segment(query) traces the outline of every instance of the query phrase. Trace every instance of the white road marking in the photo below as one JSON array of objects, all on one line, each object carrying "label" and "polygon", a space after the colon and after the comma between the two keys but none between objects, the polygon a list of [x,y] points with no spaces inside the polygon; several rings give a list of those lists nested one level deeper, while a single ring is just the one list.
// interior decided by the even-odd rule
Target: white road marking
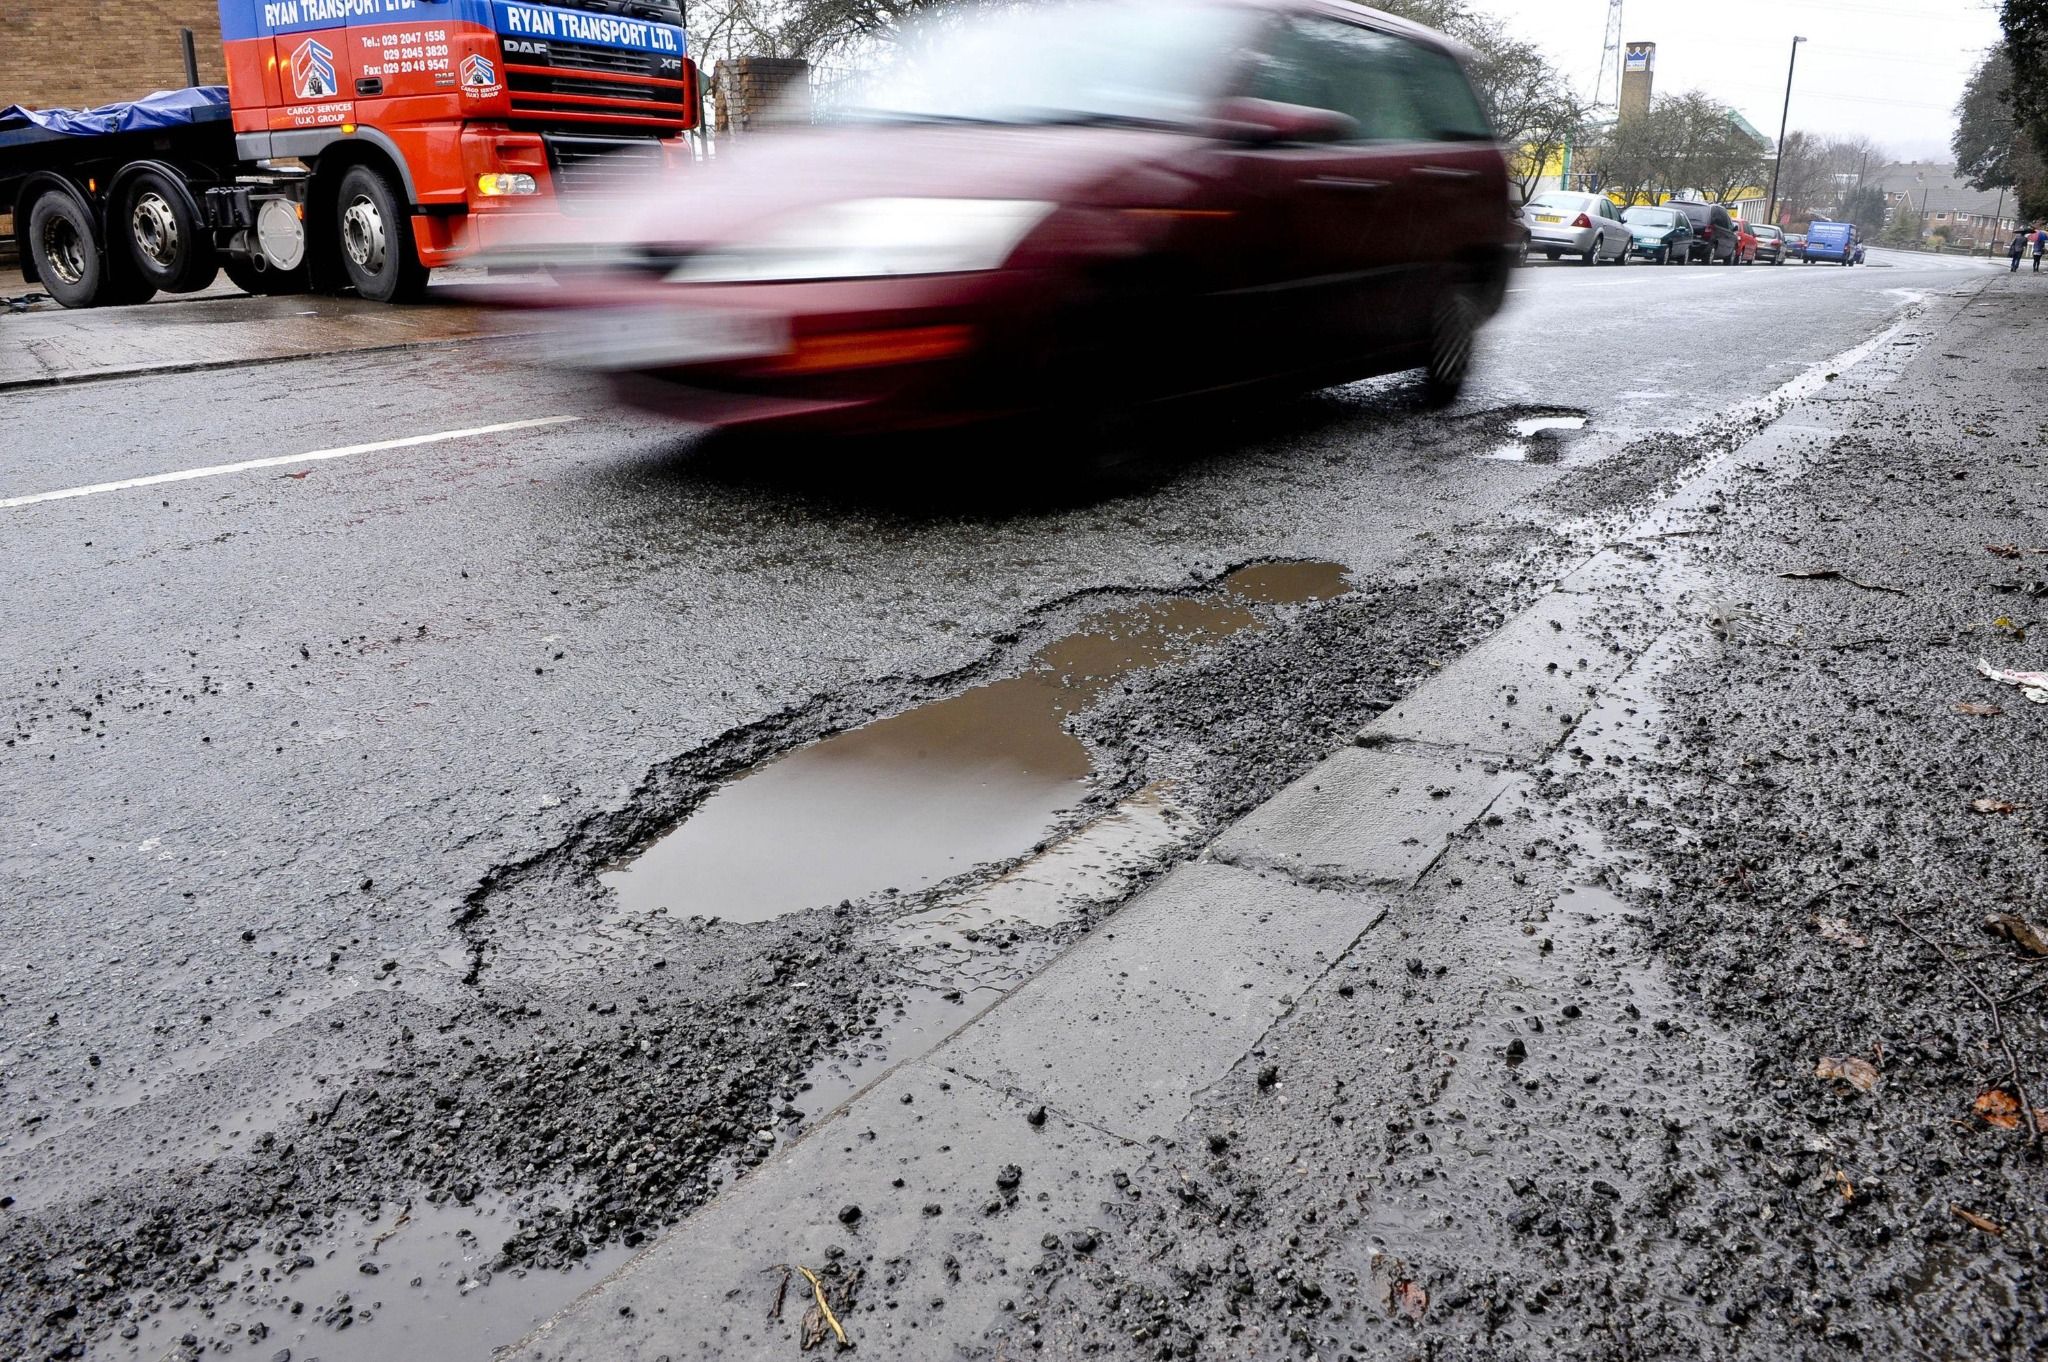
[{"label": "white road marking", "polygon": [[562,424],[578,420],[576,416],[558,415],[334,448],[295,455],[268,457],[0,499],[1,509],[259,469],[308,463],[381,451]]}]

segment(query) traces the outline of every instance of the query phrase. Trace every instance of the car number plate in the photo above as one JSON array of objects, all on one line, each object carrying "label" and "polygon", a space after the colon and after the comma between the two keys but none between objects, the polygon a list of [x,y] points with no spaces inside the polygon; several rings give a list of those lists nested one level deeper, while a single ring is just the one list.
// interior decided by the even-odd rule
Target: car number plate
[{"label": "car number plate", "polygon": [[1535,216],[1538,223],[1555,224],[1562,221],[1561,217],[1557,215],[1549,215],[1539,214]]},{"label": "car number plate", "polygon": [[578,312],[569,326],[568,358],[585,367],[610,370],[679,366],[779,355],[789,350],[789,328],[786,318],[769,314],[676,307],[592,308]]}]

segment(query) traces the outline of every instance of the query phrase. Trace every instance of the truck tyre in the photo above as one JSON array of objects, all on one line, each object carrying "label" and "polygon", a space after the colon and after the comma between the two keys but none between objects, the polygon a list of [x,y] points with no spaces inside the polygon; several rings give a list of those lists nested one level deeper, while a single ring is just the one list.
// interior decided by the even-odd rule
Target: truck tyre
[{"label": "truck tyre", "polygon": [[145,168],[134,175],[120,193],[110,225],[110,234],[124,243],[134,274],[154,292],[191,293],[209,286],[218,273],[218,257],[208,229],[200,221],[189,191],[160,171]]},{"label": "truck tyre", "polygon": [[33,201],[28,213],[28,244],[34,266],[42,286],[60,305],[70,308],[84,308],[101,302],[107,279],[106,263],[90,213],[69,194],[59,190],[48,190]]},{"label": "truck tyre", "polygon": [[418,260],[409,211],[387,177],[375,167],[360,165],[349,168],[341,178],[336,201],[336,237],[345,274],[360,296],[378,302],[416,301],[424,292],[429,270]]},{"label": "truck tyre", "polygon": [[287,271],[270,268],[260,269],[247,257],[229,256],[223,258],[222,269],[232,283],[244,292],[253,296],[284,296],[307,292],[311,286],[308,268],[303,265],[296,269]]}]

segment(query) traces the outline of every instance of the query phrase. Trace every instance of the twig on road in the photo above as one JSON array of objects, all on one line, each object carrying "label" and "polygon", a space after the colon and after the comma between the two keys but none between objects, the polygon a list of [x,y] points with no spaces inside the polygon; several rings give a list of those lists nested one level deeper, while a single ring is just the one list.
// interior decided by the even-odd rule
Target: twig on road
[{"label": "twig on road", "polygon": [[817,1311],[824,1325],[828,1327],[842,1350],[849,1349],[852,1345],[847,1333],[828,1303],[821,1279],[810,1269],[799,1264],[797,1269],[807,1280],[813,1289]]},{"label": "twig on road", "polygon": [[1907,933],[1936,951],[1957,975],[1987,1005],[1993,1022],[1995,1034],[2007,1064],[2007,1076],[2029,1132],[2028,1144],[2038,1146],[2042,1137],[2037,1116],[2023,1086],[2018,1063],[2005,1028],[1998,1000],[1965,971],[1946,947],[1913,927],[1898,911],[1894,910],[1892,916]]},{"label": "twig on road", "polygon": [[1865,591],[1905,596],[1910,593],[1897,588],[1866,582],[1850,576],[1837,569],[1825,568],[1780,572],[1778,577],[1796,580],[1837,580]]},{"label": "twig on road", "polygon": [[411,1203],[407,1203],[391,1226],[374,1237],[370,1249],[371,1255],[375,1254],[383,1242],[397,1234],[411,1219]]}]

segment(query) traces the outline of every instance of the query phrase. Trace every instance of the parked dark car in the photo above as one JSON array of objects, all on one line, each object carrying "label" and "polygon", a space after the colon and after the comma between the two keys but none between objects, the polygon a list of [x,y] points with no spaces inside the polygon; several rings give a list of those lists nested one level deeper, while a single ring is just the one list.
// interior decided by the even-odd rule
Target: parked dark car
[{"label": "parked dark car", "polygon": [[1782,266],[1786,259],[1787,239],[1780,227],[1760,223],[1752,228],[1757,239],[1756,260]]},{"label": "parked dark car", "polygon": [[1787,259],[1803,260],[1807,241],[1805,234],[1801,233],[1785,233],[1785,246]]},{"label": "parked dark car", "polygon": [[577,243],[583,269],[557,268],[562,286],[532,304],[566,308],[564,334],[549,348],[566,362],[608,373],[625,399],[696,423],[866,430],[945,425],[1070,407],[1089,410],[1246,385],[1310,386],[1420,368],[1433,400],[1451,400],[1464,380],[1480,324],[1500,306],[1511,256],[1505,163],[1453,42],[1413,23],[1331,0],[1098,0],[991,11],[936,28],[842,104],[835,124],[760,135],[689,174],[630,218]]},{"label": "parked dark car", "polygon": [[1665,206],[1637,205],[1624,210],[1622,217],[1632,233],[1631,249],[1633,253],[1658,264],[1687,264],[1694,232],[1687,214]]},{"label": "parked dark car", "polygon": [[1691,246],[1692,261],[1711,264],[1721,260],[1731,264],[1738,263],[1738,231],[1734,219],[1722,205],[1696,200],[1670,199],[1665,206],[1684,213],[1694,226],[1694,239]]}]

